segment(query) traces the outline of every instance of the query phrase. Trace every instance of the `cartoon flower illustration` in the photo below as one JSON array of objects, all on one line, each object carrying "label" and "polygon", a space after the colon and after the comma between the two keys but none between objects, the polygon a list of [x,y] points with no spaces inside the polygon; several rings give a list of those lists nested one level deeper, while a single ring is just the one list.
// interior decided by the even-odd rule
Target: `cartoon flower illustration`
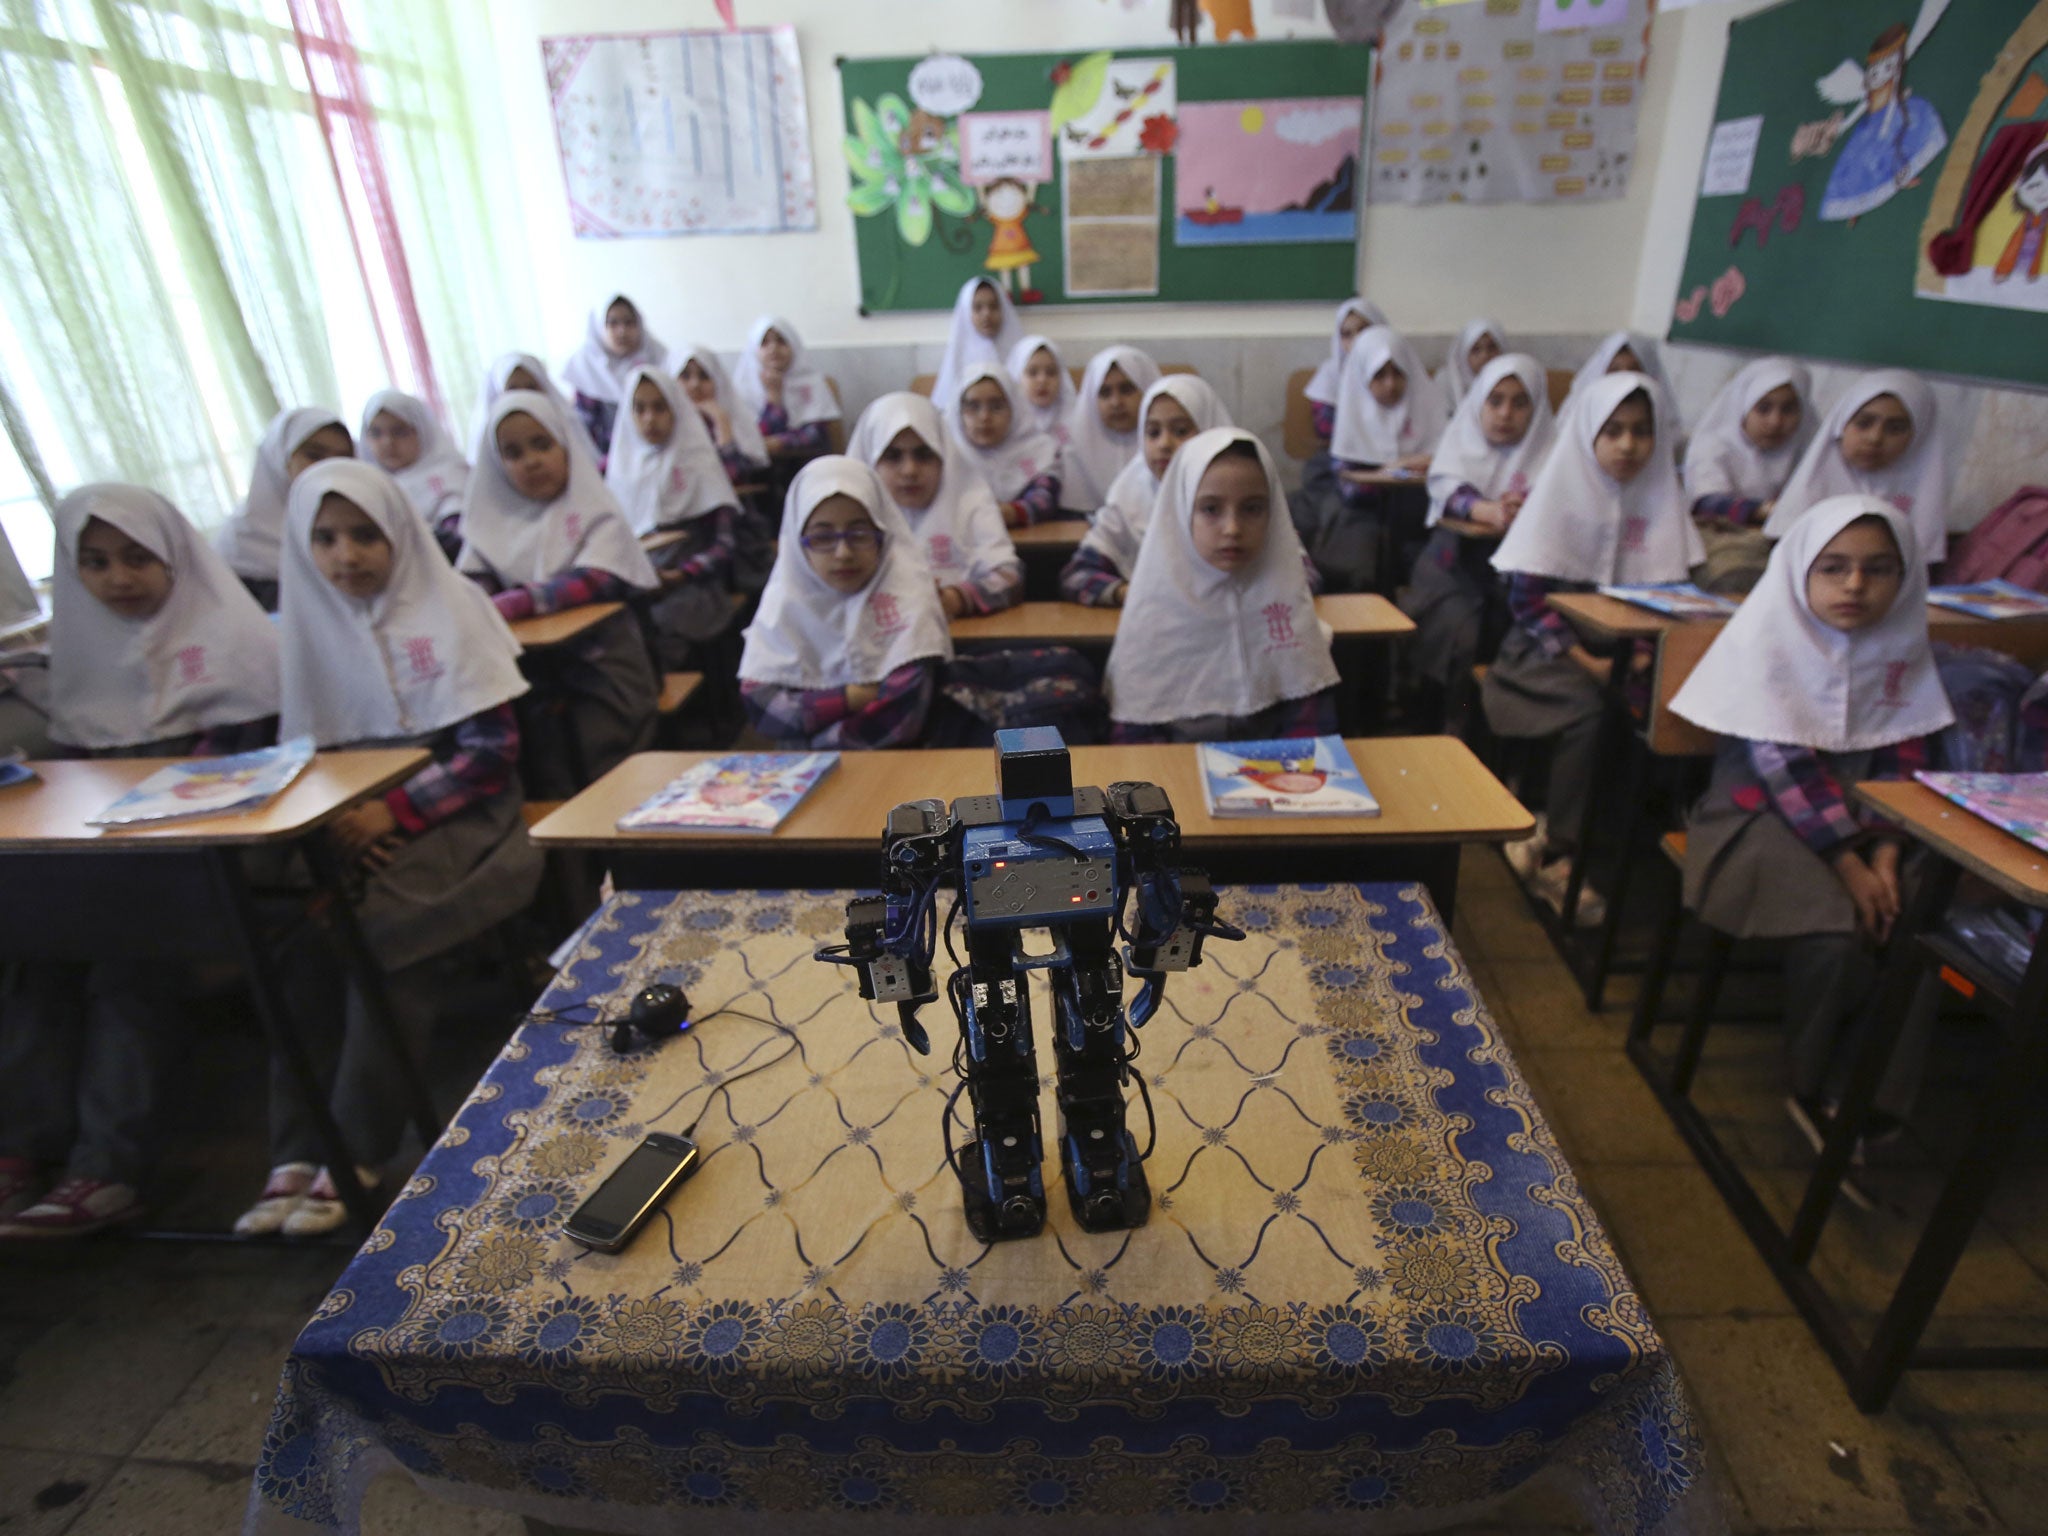
[{"label": "cartoon flower illustration", "polygon": [[935,209],[963,218],[973,212],[977,199],[960,177],[956,133],[941,123],[935,132],[928,114],[922,114],[913,133],[913,110],[898,96],[889,92],[872,105],[857,98],[851,107],[856,132],[845,137],[844,152],[855,182],[848,195],[848,205],[857,217],[873,217],[894,207],[898,232],[904,244],[922,247],[932,234]]},{"label": "cartoon flower illustration", "polygon": [[1164,114],[1157,114],[1146,118],[1139,136],[1139,143],[1142,148],[1152,153],[1163,154],[1171,152],[1177,141],[1178,131],[1175,119]]}]

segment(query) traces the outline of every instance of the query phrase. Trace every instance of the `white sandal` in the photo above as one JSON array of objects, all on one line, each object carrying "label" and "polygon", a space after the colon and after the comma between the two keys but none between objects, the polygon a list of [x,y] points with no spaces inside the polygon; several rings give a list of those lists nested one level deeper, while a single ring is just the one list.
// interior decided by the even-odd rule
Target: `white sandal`
[{"label": "white sandal", "polygon": [[313,1183],[317,1170],[315,1165],[304,1162],[292,1162],[273,1168],[259,1200],[235,1221],[233,1230],[237,1236],[271,1235],[280,1231],[298,1207]]},{"label": "white sandal", "polygon": [[[323,1167],[283,1221],[282,1232],[287,1237],[321,1236],[336,1231],[348,1221],[349,1214],[327,1169]],[[355,1171],[359,1183],[366,1192],[374,1192],[378,1183],[378,1170],[358,1166]]]}]

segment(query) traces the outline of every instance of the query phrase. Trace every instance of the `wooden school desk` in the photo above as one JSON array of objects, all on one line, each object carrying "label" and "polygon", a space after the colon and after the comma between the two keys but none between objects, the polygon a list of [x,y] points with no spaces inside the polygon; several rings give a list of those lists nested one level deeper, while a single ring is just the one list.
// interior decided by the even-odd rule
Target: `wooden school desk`
[{"label": "wooden school desk", "polygon": [[[1025,602],[998,613],[951,620],[950,631],[956,643],[1065,644],[1086,647],[1105,647],[1115,638],[1121,609],[1060,602]],[[1338,639],[1389,639],[1414,633],[1415,623],[1385,598],[1376,594],[1333,594],[1315,598],[1316,615],[1331,626]]]},{"label": "wooden school desk", "polygon": [[[0,961],[92,960],[112,954],[181,960],[228,951],[244,969],[266,1040],[301,1087],[341,1199],[366,1231],[375,1217],[281,988],[275,957],[260,934],[254,897],[240,854],[258,849],[301,853],[313,878],[305,908],[320,906],[373,1021],[405,1068],[413,1121],[429,1146],[441,1130],[426,1087],[393,1023],[379,967],[367,948],[346,895],[345,870],[324,834],[343,811],[402,782],[430,758],[422,749],[320,752],[298,779],[270,804],[253,812],[129,829],[95,828],[87,820],[174,758],[34,762],[37,780],[0,791]],[[147,924],[109,923],[99,907],[107,891],[119,888],[125,911],[148,910]]]},{"label": "wooden school desk", "polygon": [[[1463,744],[1451,737],[1355,738],[1346,744],[1383,812],[1377,818],[1215,819],[1206,814],[1193,745],[1083,746],[1072,749],[1074,783],[1101,786],[1120,780],[1151,781],[1165,789],[1175,809],[1188,859],[1225,880],[1412,879],[1426,883],[1447,920],[1454,909],[1460,845],[1526,837],[1534,820]],[[771,835],[621,833],[616,821],[710,753],[643,753],[630,758],[536,825],[530,834],[538,847],[592,851],[605,857],[618,887],[635,889],[830,884],[872,885],[877,877],[882,827],[895,804],[922,798],[954,799],[994,790],[993,753],[982,749],[844,752],[837,767]]]},{"label": "wooden school desk", "polygon": [[525,651],[543,651],[566,643],[582,635],[622,610],[626,605],[618,601],[603,601],[514,621],[509,626],[515,638]]},{"label": "wooden school desk", "polygon": [[1090,524],[1083,518],[1063,518],[1009,530],[1008,535],[1025,567],[1025,597],[1032,600],[1055,601],[1059,598],[1059,576],[1087,532]]}]

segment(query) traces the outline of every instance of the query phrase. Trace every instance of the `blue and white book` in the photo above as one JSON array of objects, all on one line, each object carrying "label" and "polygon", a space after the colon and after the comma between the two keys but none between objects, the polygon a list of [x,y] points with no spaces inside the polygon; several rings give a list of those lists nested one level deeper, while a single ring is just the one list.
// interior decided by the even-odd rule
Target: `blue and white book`
[{"label": "blue and white book", "polygon": [[2048,615],[2048,596],[2002,579],[1995,579],[1971,584],[1932,587],[1927,599],[1932,604],[1987,620],[2000,620]]},{"label": "blue and white book", "polygon": [[307,768],[316,753],[312,737],[303,735],[263,750],[214,758],[197,758],[172,764],[149,776],[89,821],[94,826],[120,826],[174,821],[238,813],[263,807],[281,793]]},{"label": "blue and white book", "polygon": [[1214,818],[1377,816],[1381,811],[1340,736],[1200,744],[1197,749],[1206,809]]},{"label": "blue and white book", "polygon": [[1692,582],[1631,585],[1602,585],[1598,590],[1603,595],[1677,618],[1725,618],[1736,612],[1738,604],[1734,599],[1704,591]]},{"label": "blue and white book", "polygon": [[771,833],[838,763],[839,752],[739,753],[721,755],[696,764],[636,808],[619,818],[615,826],[622,832],[686,833],[695,832]]}]

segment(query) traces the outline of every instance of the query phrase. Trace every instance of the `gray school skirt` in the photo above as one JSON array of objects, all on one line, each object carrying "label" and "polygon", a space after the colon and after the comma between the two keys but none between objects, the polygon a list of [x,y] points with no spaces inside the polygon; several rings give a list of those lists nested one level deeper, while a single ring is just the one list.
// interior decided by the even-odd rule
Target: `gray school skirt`
[{"label": "gray school skirt", "polygon": [[[1745,810],[1734,802],[1734,790],[1753,781],[1745,761],[1726,750],[1718,757],[1708,790],[1690,815],[1683,883],[1684,904],[1709,926],[1738,938],[1774,938],[1854,932],[1856,925],[1855,905],[1828,863],[1802,840],[1774,809]],[[1867,775],[1871,752],[1834,755],[1840,783],[1853,783]]]},{"label": "gray school skirt", "polygon": [[370,949],[387,973],[429,958],[479,935],[525,908],[535,896],[542,873],[543,857],[529,840],[521,816],[521,793],[516,780],[502,792],[403,844],[390,866],[369,875],[357,904],[357,918]]},{"label": "gray school skirt", "polygon": [[1517,625],[1510,630],[1484,680],[1481,697],[1488,724],[1497,736],[1520,738],[1546,738],[1599,714],[1603,708],[1602,691],[1589,673],[1569,656],[1549,657],[1526,629]]}]

